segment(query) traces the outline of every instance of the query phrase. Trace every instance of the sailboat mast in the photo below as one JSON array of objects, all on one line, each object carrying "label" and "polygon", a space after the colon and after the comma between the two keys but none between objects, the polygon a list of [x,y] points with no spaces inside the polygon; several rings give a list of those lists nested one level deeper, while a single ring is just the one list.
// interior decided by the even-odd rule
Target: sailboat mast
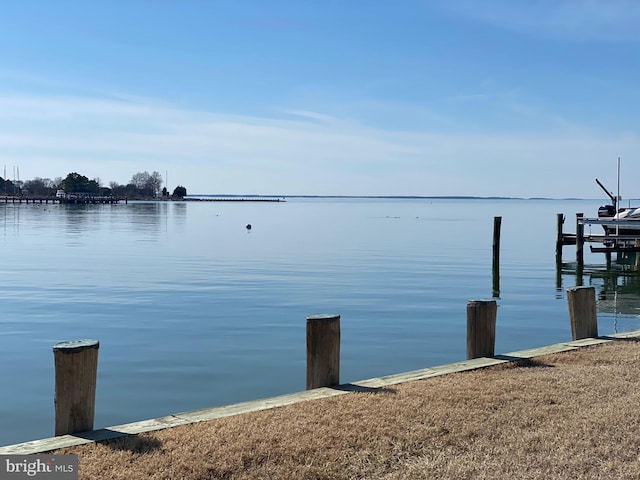
[{"label": "sailboat mast", "polygon": [[[617,197],[618,203],[621,199],[620,194],[620,157],[618,157],[617,160]],[[616,208],[618,204],[616,202]]]}]

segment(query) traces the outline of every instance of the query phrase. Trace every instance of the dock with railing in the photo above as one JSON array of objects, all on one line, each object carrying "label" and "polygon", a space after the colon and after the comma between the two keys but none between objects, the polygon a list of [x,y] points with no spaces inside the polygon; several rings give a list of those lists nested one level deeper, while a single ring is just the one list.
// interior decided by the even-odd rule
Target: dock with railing
[{"label": "dock with railing", "polygon": [[[576,245],[576,264],[579,268],[584,266],[584,243],[597,245],[589,245],[591,253],[604,253],[608,265],[610,265],[613,252],[622,257],[640,252],[640,219],[586,218],[583,213],[576,213],[576,233],[563,233],[563,226],[565,219],[564,214],[558,213],[557,218],[556,263],[561,265],[563,245]],[[585,226],[594,226],[607,226],[607,232],[597,233],[585,232]]]}]

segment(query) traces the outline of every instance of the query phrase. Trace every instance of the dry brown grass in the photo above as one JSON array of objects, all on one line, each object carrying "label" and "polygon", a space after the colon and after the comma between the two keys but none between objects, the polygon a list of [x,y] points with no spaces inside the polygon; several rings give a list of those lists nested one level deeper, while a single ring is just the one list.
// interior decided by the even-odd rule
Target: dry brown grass
[{"label": "dry brown grass", "polygon": [[81,479],[362,479],[640,479],[640,342],[623,340],[576,351],[546,356],[518,365],[512,364],[399,385],[386,389],[300,403],[295,405],[61,450],[56,453],[78,453]]}]

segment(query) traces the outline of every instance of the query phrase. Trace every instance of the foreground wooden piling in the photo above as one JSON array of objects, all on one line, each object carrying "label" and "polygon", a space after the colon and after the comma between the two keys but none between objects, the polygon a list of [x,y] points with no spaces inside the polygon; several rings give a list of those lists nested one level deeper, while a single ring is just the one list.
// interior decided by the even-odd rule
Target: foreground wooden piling
[{"label": "foreground wooden piling", "polygon": [[471,359],[483,357],[492,357],[495,353],[495,339],[497,308],[497,304],[495,300],[470,300],[467,304],[467,359]]},{"label": "foreground wooden piling", "polygon": [[340,315],[319,314],[306,317],[306,345],[307,349],[306,390],[339,384],[340,362]]},{"label": "foreground wooden piling", "polygon": [[94,421],[97,366],[99,344],[98,340],[78,340],[58,343],[53,347],[55,371],[55,436],[93,430]]},{"label": "foreground wooden piling", "polygon": [[598,336],[598,332],[596,306],[595,287],[580,286],[567,289],[567,296],[571,330],[572,336],[572,340],[579,340],[587,338],[594,338]]}]

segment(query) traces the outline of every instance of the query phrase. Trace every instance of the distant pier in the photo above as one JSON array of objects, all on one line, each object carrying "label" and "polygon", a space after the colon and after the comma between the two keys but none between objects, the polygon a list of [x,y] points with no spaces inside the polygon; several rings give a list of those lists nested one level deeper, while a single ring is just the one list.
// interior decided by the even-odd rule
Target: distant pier
[{"label": "distant pier", "polygon": [[[70,194],[65,197],[47,196],[0,196],[0,203],[27,204],[96,204],[116,204],[120,202],[128,203],[129,197],[98,196],[74,194]],[[149,200],[162,201],[168,200],[175,201],[204,202],[286,202],[285,198],[259,197],[192,197],[176,198],[160,197]]]},{"label": "distant pier", "polygon": [[7,203],[20,204],[24,203],[41,204],[57,204],[115,204],[121,201],[127,202],[126,198],[107,196],[76,196],[70,195],[66,197],[58,197],[50,196],[46,197],[32,196],[0,196],[0,203],[9,204]]},{"label": "distant pier", "polygon": [[285,198],[258,197],[186,197],[181,200],[187,201],[206,202],[286,202]]}]

